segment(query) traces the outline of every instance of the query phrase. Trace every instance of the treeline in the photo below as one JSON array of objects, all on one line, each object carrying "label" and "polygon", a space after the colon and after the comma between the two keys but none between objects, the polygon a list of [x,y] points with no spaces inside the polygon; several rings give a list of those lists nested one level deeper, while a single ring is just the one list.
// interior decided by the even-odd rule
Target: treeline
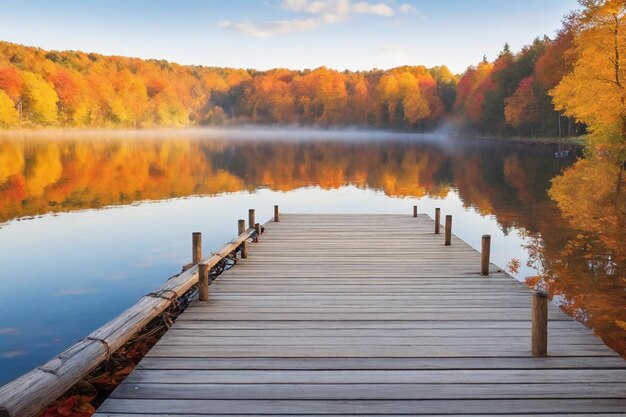
[{"label": "treeline", "polygon": [[599,151],[623,169],[626,163],[626,2],[622,0],[579,0],[580,8],[567,16],[555,39],[537,39],[517,53],[512,53],[507,45],[493,62],[484,61],[467,69],[458,82],[454,110],[464,125],[479,132],[500,135],[531,135],[562,136],[588,133],[589,151]]},{"label": "treeline", "polygon": [[340,72],[323,67],[313,70],[295,71],[283,69],[263,71],[179,65],[165,61],[145,60],[72,51],[58,52],[0,42],[0,126],[130,127],[173,126],[192,124],[253,123],[320,125],[362,125],[393,128],[430,127],[451,110],[455,97],[456,77],[445,67],[406,66],[386,71]]},{"label": "treeline", "polygon": [[494,62],[483,61],[460,76],[452,74],[447,67],[406,66],[384,71],[340,72],[323,67],[313,70],[295,71],[284,69],[263,71],[179,65],[171,62],[94,54],[75,51],[49,51],[0,41],[0,127],[60,126],[65,127],[143,127],[249,123],[336,126],[354,125],[393,128],[432,128],[444,117],[454,114],[464,127],[481,133],[559,136],[580,134],[585,127],[555,110],[550,92],[572,68],[575,55],[572,51],[573,32],[564,29],[554,40],[548,38],[538,39],[515,55],[507,45]]},{"label": "treeline", "polygon": [[564,76],[572,71],[575,55],[572,50],[574,37],[571,30],[565,28],[553,39],[546,37],[536,39],[517,53],[513,53],[507,44],[494,61],[490,62],[485,58],[478,65],[469,67],[459,80],[454,110],[459,117],[463,126],[480,133],[501,135],[544,136],[568,136],[580,134],[584,131],[584,126],[577,123],[574,118],[566,117],[561,112],[556,110],[550,93],[561,81]]}]

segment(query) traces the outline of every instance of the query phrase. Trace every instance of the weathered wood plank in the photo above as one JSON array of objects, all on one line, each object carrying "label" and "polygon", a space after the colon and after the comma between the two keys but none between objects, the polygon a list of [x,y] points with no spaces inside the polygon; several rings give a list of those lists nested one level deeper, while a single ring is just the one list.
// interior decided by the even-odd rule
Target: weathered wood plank
[{"label": "weathered wood plank", "polygon": [[255,413],[276,415],[281,414],[349,414],[366,415],[387,413],[408,414],[446,414],[457,413],[486,415],[498,410],[505,409],[511,413],[585,413],[589,415],[597,412],[604,413],[623,413],[626,406],[626,399],[604,399],[600,400],[588,399],[538,399],[478,400],[306,400],[179,400],[110,399],[101,406],[101,412],[159,413],[165,410],[175,410],[180,414],[201,414],[205,413],[230,414],[242,414]]},{"label": "weathered wood plank", "polygon": [[[293,346],[266,346],[261,350],[260,346],[245,346],[241,345],[224,347],[212,345],[208,346],[171,346],[158,344],[150,352],[150,356],[169,357],[274,357],[359,357],[431,357],[436,358],[443,357],[521,357],[531,355],[530,346],[473,346],[451,345],[413,346],[409,345],[349,346],[325,345]],[[556,345],[550,344],[551,356],[615,356],[614,352],[609,349],[595,345]]]},{"label": "weathered wood plank", "polygon": [[137,369],[172,370],[260,370],[264,369],[269,370],[447,370],[470,369],[521,369],[544,370],[548,371],[554,369],[625,369],[624,360],[618,357],[588,357],[583,360],[578,357],[550,357],[539,360],[529,357],[478,358],[474,357],[462,358],[455,357],[449,358],[392,358],[388,357],[376,358],[369,357],[363,358],[338,358],[334,357],[314,358],[253,358],[249,357],[241,358],[176,358],[148,356],[142,360]]},{"label": "weathered wood plank", "polygon": [[[233,328],[240,329],[348,329],[457,329],[525,329],[530,330],[530,321],[509,321],[503,320],[495,321],[467,320],[431,322],[414,319],[401,321],[393,320],[337,320],[320,322],[316,320],[307,320],[289,321],[283,320],[271,321],[257,320],[249,321],[227,320],[178,320],[174,326],[182,328],[198,329],[202,328],[211,329],[229,329]],[[582,329],[589,332],[591,331],[579,323],[571,321],[556,321],[550,323],[550,329]]]},{"label": "weathered wood plank", "polygon": [[400,400],[429,399],[485,399],[546,398],[572,398],[576,399],[591,398],[626,398],[626,391],[621,383],[582,383],[574,382],[569,384],[557,383],[517,383],[495,384],[474,383],[470,384],[446,383],[424,384],[420,383],[350,384],[263,384],[173,383],[135,383],[123,384],[111,397],[121,399],[217,399],[240,400],[268,399],[283,400],[314,400],[335,399],[356,400],[393,399]]},{"label": "weathered wood plank", "polygon": [[[347,312],[295,312],[291,311],[270,313],[258,312],[230,312],[226,313],[198,312],[193,315],[186,315],[179,320],[203,320],[207,321],[216,320],[329,320],[367,320],[371,321],[382,320],[413,321],[417,319],[426,321],[471,320],[489,319],[494,320],[512,321],[516,320],[523,321],[527,320],[525,312],[512,312],[502,308],[502,311],[488,311],[484,312],[478,311],[474,312],[470,311],[448,312],[427,311],[420,313],[409,313]],[[558,312],[550,313],[549,320],[571,320]]]},{"label": "weathered wood plank", "polygon": [[549,372],[539,369],[517,369],[437,370],[347,370],[343,371],[331,370],[314,371],[300,370],[291,371],[279,370],[243,370],[239,371],[223,370],[187,370],[183,372],[179,370],[142,370],[135,370],[125,381],[129,383],[183,383],[187,384],[208,383],[237,384],[270,384],[274,383],[293,384],[355,384],[366,383],[377,384],[398,383],[431,384],[460,383],[464,384],[487,383],[568,383],[572,382],[583,383],[623,383],[626,379],[626,369],[555,369]]}]

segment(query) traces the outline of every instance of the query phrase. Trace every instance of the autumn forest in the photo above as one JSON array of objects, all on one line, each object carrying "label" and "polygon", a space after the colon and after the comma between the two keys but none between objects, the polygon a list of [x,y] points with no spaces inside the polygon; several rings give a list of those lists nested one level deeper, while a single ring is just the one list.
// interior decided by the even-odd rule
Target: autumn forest
[{"label": "autumn forest", "polygon": [[557,85],[571,67],[571,61],[562,58],[565,51],[572,46],[570,33],[563,33],[555,39],[538,39],[515,55],[506,46],[494,63],[483,61],[460,76],[453,74],[445,67],[406,66],[385,71],[341,72],[322,67],[313,70],[297,71],[278,69],[264,72],[225,68],[189,67],[163,61],[104,56],[91,53],[49,51],[0,42],[0,126],[143,127],[206,124],[260,123],[335,126],[352,125],[407,129],[431,129],[444,117],[455,114],[478,131],[496,133],[557,135],[581,133],[582,127],[561,116],[555,109],[547,92]]},{"label": "autumn forest", "polygon": [[[583,1],[584,10],[567,18],[564,27],[553,37],[539,37],[516,53],[507,44],[493,62],[485,58],[458,76],[445,67],[404,66],[388,70],[338,71],[323,67],[300,71],[277,69],[266,71],[179,65],[171,62],[102,55],[77,51],[49,51],[0,41],[0,128],[53,126],[70,127],[147,127],[197,125],[268,124],[291,124],[325,126],[368,126],[382,128],[426,130],[434,127],[443,119],[453,119],[465,129],[484,134],[527,136],[569,136],[582,134],[593,120],[573,108],[571,95],[580,83],[585,83],[585,56],[594,53],[606,55],[607,78],[611,79],[612,29],[594,25],[593,20],[611,19],[611,1],[602,9],[597,1]],[[620,30],[624,23],[623,12],[615,24]]]}]

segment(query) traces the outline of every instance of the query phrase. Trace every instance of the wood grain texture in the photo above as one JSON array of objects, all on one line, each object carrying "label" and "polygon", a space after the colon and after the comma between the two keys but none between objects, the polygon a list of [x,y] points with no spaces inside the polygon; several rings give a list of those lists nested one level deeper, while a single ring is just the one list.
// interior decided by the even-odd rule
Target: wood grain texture
[{"label": "wood grain texture", "polygon": [[[626,412],[626,363],[583,326],[549,303],[546,311],[550,333],[550,357],[534,359],[531,347],[532,294],[526,287],[483,258],[480,253],[452,234],[450,247],[442,245],[441,237],[433,233],[434,221],[422,214],[413,217],[410,211],[405,215],[322,215],[280,214],[280,222],[267,223],[262,241],[249,247],[249,255],[211,284],[210,301],[191,305],[98,411],[97,416],[242,415],[336,415],[502,415],[616,416]],[[480,275],[488,266],[489,276]]]}]

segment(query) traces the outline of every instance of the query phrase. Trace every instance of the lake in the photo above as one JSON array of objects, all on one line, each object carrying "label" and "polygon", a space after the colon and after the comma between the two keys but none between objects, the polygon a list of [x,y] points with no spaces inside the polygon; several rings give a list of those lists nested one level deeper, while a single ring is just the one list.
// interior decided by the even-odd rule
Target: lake
[{"label": "lake", "polygon": [[354,131],[278,130],[195,130],[156,132],[0,134],[0,385],[39,365],[120,313],[191,261],[191,232],[202,231],[205,254],[235,237],[238,219],[246,218],[248,208],[256,208],[259,222],[269,220],[275,203],[285,212],[411,213],[413,204],[432,217],[436,206],[455,217],[453,232],[477,249],[482,234],[492,234],[492,261],[529,285],[543,285],[568,314],[591,327],[610,346],[626,355],[626,279],[624,275],[623,195],[611,196],[611,178],[603,179],[603,169],[581,165],[580,178],[572,177],[571,183],[595,196],[602,191],[615,201],[616,209],[582,199],[573,203],[566,185],[549,193],[552,179],[574,164],[582,150],[561,145],[448,137],[445,133],[418,134]]}]

